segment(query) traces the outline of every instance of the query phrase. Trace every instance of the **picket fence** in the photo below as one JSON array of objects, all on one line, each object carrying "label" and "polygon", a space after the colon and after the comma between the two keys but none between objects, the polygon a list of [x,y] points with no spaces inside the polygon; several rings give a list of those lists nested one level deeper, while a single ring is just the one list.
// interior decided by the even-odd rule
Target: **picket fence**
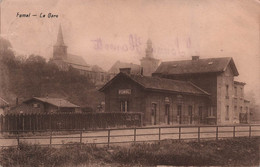
[{"label": "picket fence", "polygon": [[51,131],[60,130],[64,130],[83,129],[87,130],[102,129],[116,127],[137,127],[142,125],[142,113],[130,112],[126,113],[118,112],[105,112],[103,113],[63,113],[41,114],[9,114],[0,116],[0,128],[1,132],[9,132],[22,131],[27,132],[42,131],[53,130]]}]

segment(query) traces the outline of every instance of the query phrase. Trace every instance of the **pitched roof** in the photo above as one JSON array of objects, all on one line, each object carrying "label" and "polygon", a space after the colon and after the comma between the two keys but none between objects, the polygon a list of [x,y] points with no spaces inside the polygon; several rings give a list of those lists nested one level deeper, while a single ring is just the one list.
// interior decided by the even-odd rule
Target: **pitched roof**
[{"label": "pitched roof", "polygon": [[51,104],[58,107],[71,108],[76,108],[80,107],[76,105],[71,103],[68,101],[64,99],[58,98],[44,98],[34,97],[30,99],[23,102],[25,103],[34,99],[45,103]]},{"label": "pitched roof", "polygon": [[5,107],[9,105],[9,103],[2,98],[0,96],[0,107]]},{"label": "pitched roof", "polygon": [[224,57],[222,58],[210,58],[194,60],[171,61],[166,62],[162,62],[155,72],[153,74],[173,75],[186,74],[205,73],[213,73],[224,72],[228,66],[229,64],[231,67],[232,71],[236,77],[237,76],[240,75],[239,74],[232,58],[230,57]]},{"label": "pitched roof", "polygon": [[66,59],[64,59],[64,63],[65,62],[69,64],[73,67],[77,69],[84,70],[90,70],[90,67],[81,56],[74,55],[70,54],[68,54]]},{"label": "pitched roof", "polygon": [[91,67],[91,71],[98,72],[105,72],[105,70],[104,70],[100,67],[98,65],[94,65],[92,66]]},{"label": "pitched roof", "polygon": [[119,77],[125,77],[132,80],[133,81],[138,84],[145,89],[150,90],[154,90],[154,91],[158,90],[170,92],[177,92],[190,94],[199,95],[210,95],[210,94],[197,86],[190,82],[175,80],[162,78],[158,77],[154,77],[138,75],[128,74],[120,72],[118,75],[117,75],[100,89],[99,91],[103,91],[109,86]]},{"label": "pitched roof", "polygon": [[123,68],[131,68],[131,73],[136,74],[140,74],[141,72],[141,66],[136,64],[123,62],[117,61],[117,63],[116,61],[108,71],[110,73],[114,73],[116,74],[120,72],[120,70],[118,69]]}]

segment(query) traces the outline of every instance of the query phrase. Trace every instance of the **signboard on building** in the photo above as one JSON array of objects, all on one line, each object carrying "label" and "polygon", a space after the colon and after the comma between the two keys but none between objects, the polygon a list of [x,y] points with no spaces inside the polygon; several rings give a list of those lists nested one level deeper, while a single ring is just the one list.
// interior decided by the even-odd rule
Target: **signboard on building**
[{"label": "signboard on building", "polygon": [[130,95],[131,93],[131,89],[119,89],[118,93],[120,94],[118,95]]}]

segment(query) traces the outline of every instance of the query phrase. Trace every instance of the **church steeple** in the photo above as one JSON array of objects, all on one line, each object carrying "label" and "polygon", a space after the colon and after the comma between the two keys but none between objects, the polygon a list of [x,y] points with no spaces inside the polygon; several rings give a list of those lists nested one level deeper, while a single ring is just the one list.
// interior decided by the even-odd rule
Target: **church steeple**
[{"label": "church steeple", "polygon": [[141,66],[143,70],[143,75],[147,76],[151,76],[152,74],[157,68],[159,64],[159,60],[154,58],[153,53],[152,41],[149,39],[148,38],[147,45],[145,52],[145,57],[144,57],[140,60],[141,62]]},{"label": "church steeple", "polygon": [[153,54],[152,41],[149,39],[148,38],[147,44],[146,53],[146,57],[151,58],[153,58]]},{"label": "church steeple", "polygon": [[57,38],[57,41],[55,45],[53,47],[53,59],[57,60],[66,59],[67,57],[67,47],[64,42],[62,31],[61,25],[60,24]]},{"label": "church steeple", "polygon": [[62,29],[60,24],[59,29],[57,39],[56,45],[59,46],[64,46],[65,44],[63,38]]}]

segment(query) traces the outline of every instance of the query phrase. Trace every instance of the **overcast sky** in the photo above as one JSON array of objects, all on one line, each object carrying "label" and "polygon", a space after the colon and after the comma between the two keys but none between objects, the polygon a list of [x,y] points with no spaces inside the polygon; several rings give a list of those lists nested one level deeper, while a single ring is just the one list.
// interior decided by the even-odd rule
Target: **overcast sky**
[{"label": "overcast sky", "polygon": [[[260,29],[260,2],[256,0],[140,0],[115,0],[111,1],[105,0],[11,0],[2,0],[1,4],[2,10],[2,36],[10,40],[17,54],[38,54],[49,59],[52,55],[52,46],[56,41],[59,24],[62,24],[64,39],[68,47],[68,52],[74,54],[82,56],[88,64],[92,65],[97,64],[107,71],[116,60],[131,62],[139,64],[139,60],[145,55],[145,44],[148,38],[152,40],[155,53],[155,57],[163,61],[185,59],[190,59],[191,55],[200,55],[201,58],[212,57],[233,57],[240,74],[236,80],[247,82],[246,91],[254,90],[260,100],[260,37],[259,33]],[[30,18],[21,18],[17,17],[17,11],[21,14],[32,13]],[[58,16],[58,18],[48,18],[48,12]],[[40,13],[45,14],[46,18],[39,18]],[[34,14],[38,16],[32,16]]]}]

